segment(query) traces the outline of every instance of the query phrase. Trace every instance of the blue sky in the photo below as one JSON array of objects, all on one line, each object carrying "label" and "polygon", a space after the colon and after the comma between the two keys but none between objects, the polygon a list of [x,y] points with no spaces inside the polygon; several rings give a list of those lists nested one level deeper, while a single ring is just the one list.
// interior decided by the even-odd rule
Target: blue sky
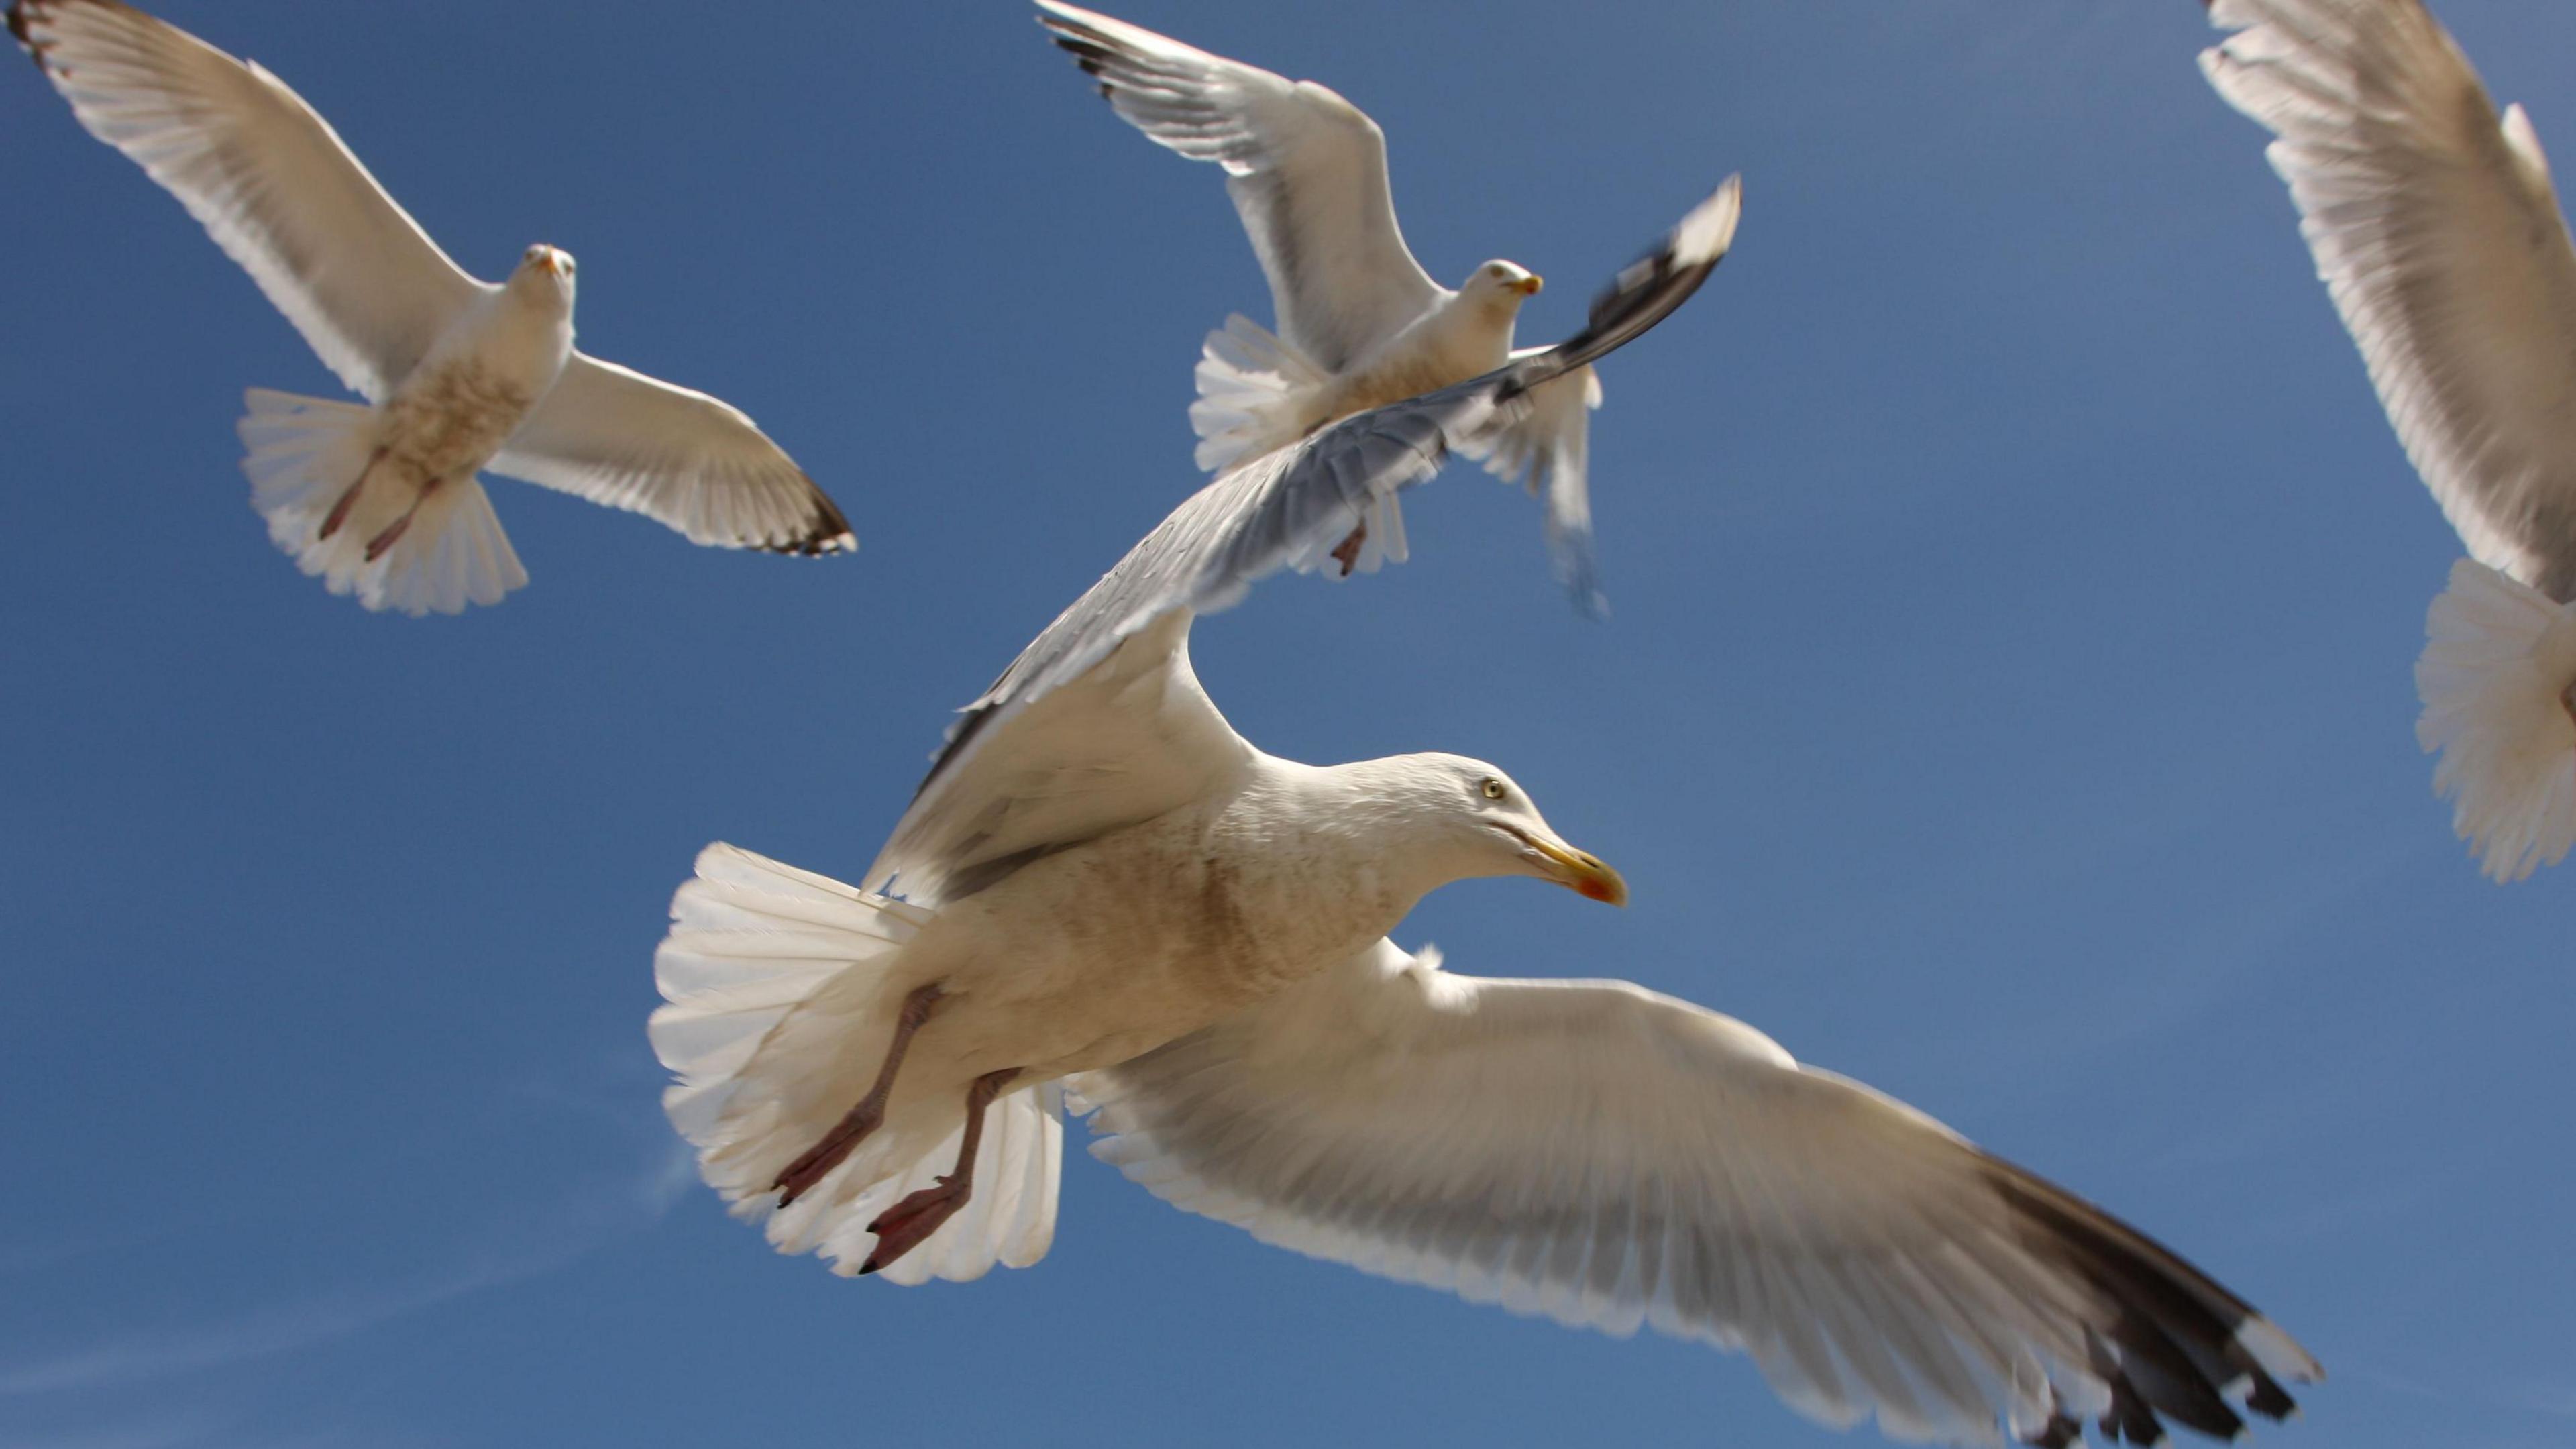
[{"label": "blue sky", "polygon": [[[1299,1259],[1165,1207],[1076,1152],[1055,1253],[1036,1269],[906,1292],[775,1256],[698,1186],[662,1121],[643,1025],[668,893],[715,837],[847,876],[873,855],[952,710],[1195,483],[1183,410],[1199,334],[1267,298],[1212,169],[1179,162],[1117,123],[1017,6],[181,5],[162,13],[289,79],[462,264],[495,277],[536,239],[580,255],[583,346],[743,405],[840,498],[862,536],[857,558],[815,563],[702,551],[649,524],[506,481],[491,486],[534,582],[499,608],[427,622],[369,615],[297,574],[248,508],[231,427],[247,384],[338,395],[326,371],[169,198],[81,131],[32,70],[0,74],[0,185],[13,200],[0,374],[12,421],[0,526],[6,981],[0,1076],[0,1444],[42,1446],[850,1443],[1846,1443],[1777,1406],[1747,1363],[1649,1337],[1617,1344]],[[2567,1254],[2570,871],[2499,889],[2455,845],[2410,732],[2422,613],[2458,549],[2391,439],[2248,125],[2194,71],[2207,32],[2190,0],[1935,0],[1914,4],[1131,4],[1129,18],[1345,92],[1386,126],[1407,237],[1439,277],[1502,253],[1549,276],[1523,337],[1571,331],[1587,293],[1730,169],[1748,178],[1739,249],[1691,308],[1608,366],[1593,458],[1610,621],[1579,620],[1548,579],[1534,507],[1462,466],[1411,504],[1412,564],[1348,587],[1282,578],[1196,632],[1200,673],[1239,729],[1274,752],[1317,762],[1431,747],[1493,758],[1635,887],[1626,913],[1508,881],[1442,891],[1399,934],[1473,973],[1621,975],[1725,1009],[2108,1205],[2216,1272],[2302,1337],[2334,1373],[2278,1444],[2556,1446],[2576,1438],[2576,1259]],[[2550,0],[2446,0],[2440,13],[2560,157],[2576,157],[2576,10]]]}]

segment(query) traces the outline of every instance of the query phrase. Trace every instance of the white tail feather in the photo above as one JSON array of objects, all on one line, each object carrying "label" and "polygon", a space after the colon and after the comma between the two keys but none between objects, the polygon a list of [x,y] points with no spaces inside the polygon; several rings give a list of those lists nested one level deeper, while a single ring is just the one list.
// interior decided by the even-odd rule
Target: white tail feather
[{"label": "white tail feather", "polygon": [[367,406],[251,388],[237,429],[248,451],[242,465],[253,486],[252,504],[268,521],[271,538],[309,575],[319,575],[334,594],[353,594],[370,610],[392,609],[411,615],[460,612],[468,602],[493,605],[528,579],[479,482],[470,476],[448,480],[423,502],[400,538],[373,562],[365,558],[366,545],[413,503],[414,483],[397,475],[371,479],[328,540],[319,534],[334,505],[370,465],[377,414]]},{"label": "white tail feather", "polygon": [[1317,393],[1331,381],[1326,373],[1289,344],[1241,314],[1233,314],[1223,329],[1207,334],[1195,376],[1199,396],[1188,412],[1199,441],[1195,457],[1199,467],[1214,472],[1274,450],[1303,436],[1320,419],[1307,416]]},{"label": "white tail feather", "polygon": [[2434,786],[2455,804],[2455,830],[2483,860],[2485,872],[2500,882],[2524,879],[2540,864],[2556,864],[2576,842],[2576,717],[2571,717],[2568,692],[2576,683],[2576,605],[2564,605],[2492,568],[2464,558],[2452,569],[2448,589],[2433,602],[2427,620],[2428,643],[2415,668],[2418,691],[2424,707],[2417,734],[2426,751],[2440,751]]},{"label": "white tail feather", "polygon": [[[777,1209],[771,1185],[781,1169],[823,1136],[865,1092],[892,1037],[895,1014],[911,985],[896,972],[902,951],[932,913],[720,843],[700,853],[696,874],[673,897],[671,930],[656,954],[656,981],[666,1001],[648,1028],[658,1057],[678,1078],[663,1100],[674,1127],[698,1149],[701,1173],[741,1218],[766,1221],[767,1238],[783,1253],[821,1252],[844,1275],[857,1272],[875,1245],[867,1226],[884,1208],[948,1170],[962,1139],[962,1093],[897,1093],[884,1123],[847,1159],[789,1207]],[[997,1262],[1018,1268],[1040,1260],[1051,1244],[1061,1152],[1060,1095],[1051,1083],[1011,1092],[990,1105],[975,1166],[976,1188],[966,1207],[881,1276],[900,1283],[978,1278]]]}]

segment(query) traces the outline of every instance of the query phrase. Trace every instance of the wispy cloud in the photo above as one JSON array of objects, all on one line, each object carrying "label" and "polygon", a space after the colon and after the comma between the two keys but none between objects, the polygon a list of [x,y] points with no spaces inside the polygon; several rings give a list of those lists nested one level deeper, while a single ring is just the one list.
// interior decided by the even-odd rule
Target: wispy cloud
[{"label": "wispy cloud", "polygon": [[346,1287],[178,1329],[134,1334],[42,1360],[0,1366],[0,1397],[96,1389],[272,1357],[328,1343],[460,1297],[550,1273],[658,1222],[696,1180],[693,1163],[683,1143],[659,1144],[639,1170],[570,1199],[501,1246],[472,1253],[435,1272],[392,1283]]}]

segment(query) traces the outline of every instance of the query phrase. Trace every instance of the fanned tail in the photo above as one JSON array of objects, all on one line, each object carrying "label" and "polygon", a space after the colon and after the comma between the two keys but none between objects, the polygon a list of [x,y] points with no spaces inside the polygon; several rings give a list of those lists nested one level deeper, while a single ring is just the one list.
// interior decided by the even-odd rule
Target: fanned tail
[{"label": "fanned tail", "polygon": [[367,547],[414,503],[415,482],[374,465],[375,411],[367,406],[251,388],[237,431],[248,451],[241,466],[253,485],[252,505],[267,519],[271,538],[308,575],[320,575],[333,594],[355,595],[366,608],[412,614],[461,612],[467,603],[495,604],[528,579],[479,482],[470,476],[446,481],[424,500],[393,543],[370,561]]},{"label": "fanned tail", "polygon": [[[864,1093],[889,1042],[907,984],[894,972],[903,949],[932,913],[730,846],[709,845],[672,901],[672,929],[655,955],[656,982],[666,1001],[648,1027],[658,1058],[678,1077],[663,1099],[674,1126],[698,1151],[701,1173],[740,1218],[765,1222],[768,1239],[783,1253],[820,1252],[843,1276],[857,1273],[876,1242],[866,1227],[884,1209],[948,1169],[963,1136],[959,1099],[898,1092],[884,1124],[813,1188],[782,1210],[771,1187],[780,1170],[823,1136]],[[904,1284],[978,1278],[996,1263],[1023,1268],[1041,1259],[1051,1245],[1061,1153],[1060,1095],[1052,1083],[1014,1091],[991,1104],[975,1166],[976,1190],[966,1207],[917,1248],[877,1275]]]},{"label": "fanned tail", "polygon": [[1233,314],[1223,329],[1207,334],[1195,375],[1199,395],[1188,413],[1200,441],[1195,454],[1199,467],[1214,472],[1269,452],[1302,437],[1315,422],[1304,415],[1316,392],[1330,382],[1326,373],[1289,344],[1241,314]]},{"label": "fanned tail", "polygon": [[2447,590],[2432,603],[2427,620],[2428,642],[2416,666],[2417,689],[2424,705],[2417,736],[2427,752],[2440,752],[2434,783],[2441,795],[2455,802],[2455,830],[2482,859],[2485,872],[2501,883],[2526,878],[2538,865],[2558,863],[2576,842],[2576,708],[2568,696],[2576,681],[2576,604],[2564,605],[2490,567],[2465,558],[2453,566]]}]

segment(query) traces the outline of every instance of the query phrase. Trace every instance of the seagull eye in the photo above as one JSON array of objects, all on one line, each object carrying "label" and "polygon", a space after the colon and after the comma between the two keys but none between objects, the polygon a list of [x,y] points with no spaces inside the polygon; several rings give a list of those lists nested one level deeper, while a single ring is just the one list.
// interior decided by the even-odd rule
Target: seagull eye
[{"label": "seagull eye", "polygon": [[1489,800],[1500,801],[1506,799],[1509,794],[1509,788],[1500,780],[1493,777],[1485,777],[1480,785],[1483,796]]}]

